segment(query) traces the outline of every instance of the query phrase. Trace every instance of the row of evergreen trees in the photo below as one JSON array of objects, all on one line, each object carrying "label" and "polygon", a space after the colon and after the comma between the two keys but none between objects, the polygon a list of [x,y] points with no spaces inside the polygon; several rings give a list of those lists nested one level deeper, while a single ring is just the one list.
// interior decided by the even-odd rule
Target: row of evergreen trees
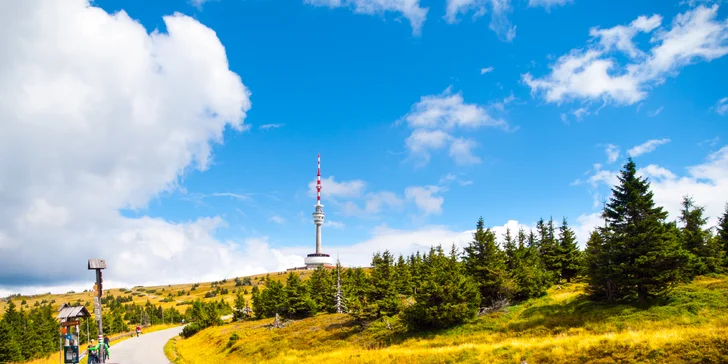
[{"label": "row of evergreen trees", "polygon": [[[519,230],[515,237],[507,230],[500,245],[497,241],[496,234],[486,227],[482,218],[477,223],[474,239],[461,254],[453,246],[449,254],[445,254],[441,247],[434,247],[424,255],[418,252],[406,258],[400,255],[397,259],[388,251],[374,254],[369,274],[360,268],[342,269],[339,265],[331,271],[322,267],[315,270],[308,281],[303,282],[298,273],[290,272],[285,283],[266,277],[263,290],[253,286],[252,308],[256,318],[273,317],[277,314],[289,318],[307,317],[319,312],[337,312],[337,278],[341,278],[341,300],[349,313],[358,320],[367,320],[403,313],[413,326],[448,326],[464,321],[481,307],[489,307],[501,301],[522,300],[543,295],[550,285],[561,279],[570,280],[578,274],[582,258],[573,231],[564,219],[557,234],[553,221],[539,221],[535,234]],[[428,310],[456,311],[461,313],[448,319],[432,314]]]},{"label": "row of evergreen trees", "polygon": [[652,296],[663,294],[679,283],[691,281],[697,275],[719,272],[728,266],[728,205],[717,227],[717,234],[705,226],[708,218],[704,216],[704,207],[695,206],[691,198],[684,196],[679,221],[667,222],[667,212],[661,207],[655,205],[648,179],[637,176],[636,164],[630,159],[619,174],[619,184],[612,189],[612,197],[604,209],[605,226],[595,229],[587,243],[585,265],[589,289],[594,297],[611,301],[630,298],[636,296],[640,303],[644,303]]},{"label": "row of evergreen trees", "polygon": [[[60,326],[56,316],[57,312],[50,303],[36,305],[27,311],[22,308],[18,309],[14,302],[10,300],[4,315],[0,321],[0,363],[25,361],[47,356],[50,353],[58,351]],[[152,305],[148,300],[145,305],[129,304],[120,304],[127,301],[125,297],[114,297],[110,295],[104,297],[105,310],[102,316],[104,335],[112,335],[127,332],[136,324],[151,325],[165,323],[180,322],[184,318],[195,320],[195,309],[189,309],[183,316],[176,308],[164,309],[160,306]],[[99,335],[96,320],[92,317],[80,319],[80,325],[79,340],[81,344],[89,343],[89,338],[94,339]],[[227,307],[227,313],[231,312],[230,306],[220,302],[214,302],[216,307],[222,306]]]},{"label": "row of evergreen trees", "polygon": [[17,362],[34,359],[44,356],[51,352],[58,350],[58,338],[60,327],[59,323],[55,318],[56,312],[50,304],[44,304],[25,311],[22,307],[19,311],[16,306],[11,300],[0,323],[0,363]]},{"label": "row of evergreen trees", "polygon": [[233,312],[231,306],[223,300],[206,302],[197,298],[187,310],[185,314],[186,321],[190,323],[184,327],[181,336],[185,337],[189,337],[195,334],[201,330],[208,327],[222,324],[222,316],[227,315]]},{"label": "row of evergreen trees", "polygon": [[552,284],[584,276],[593,299],[609,301],[634,298],[643,303],[653,296],[664,294],[674,285],[692,280],[697,275],[721,271],[728,266],[728,210],[720,217],[716,235],[706,227],[707,218],[703,216],[704,209],[685,196],[679,221],[668,223],[666,211],[655,205],[648,180],[637,176],[636,164],[630,159],[623,168],[610,200],[602,212],[606,224],[593,231],[584,252],[578,248],[575,234],[564,218],[558,229],[552,221],[539,220],[534,231],[506,232],[499,243],[494,231],[485,227],[482,218],[478,221],[472,242],[460,253],[453,246],[448,255],[439,247],[433,247],[428,253],[396,258],[387,251],[374,254],[369,273],[361,269],[317,269],[307,282],[302,282],[298,274],[291,272],[284,283],[266,277],[264,290],[253,287],[252,305],[255,316],[261,318],[279,315],[292,318],[308,317],[318,312],[336,312],[336,277],[340,275],[343,300],[353,318],[364,320],[401,314],[407,323],[414,327],[447,327],[466,321],[481,312],[507,304],[543,295]]}]

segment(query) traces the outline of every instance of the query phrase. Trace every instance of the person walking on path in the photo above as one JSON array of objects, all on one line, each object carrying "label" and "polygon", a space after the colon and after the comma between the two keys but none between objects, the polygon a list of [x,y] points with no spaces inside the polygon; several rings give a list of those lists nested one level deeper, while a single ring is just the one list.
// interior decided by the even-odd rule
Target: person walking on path
[{"label": "person walking on path", "polygon": [[88,361],[89,364],[93,364],[98,363],[98,359],[97,350],[96,350],[94,345],[94,341],[92,340],[87,349]]},{"label": "person walking on path", "polygon": [[[91,355],[90,353],[95,352],[95,362],[98,363],[105,362],[105,360],[110,358],[110,349],[109,345],[104,342],[99,342],[93,346],[88,348],[89,351],[89,359],[91,359]],[[101,350],[102,347],[104,349],[102,354]]]},{"label": "person walking on path", "polygon": [[139,336],[141,332],[141,328],[142,327],[138,326],[137,325],[136,330],[137,337],[139,337]]}]

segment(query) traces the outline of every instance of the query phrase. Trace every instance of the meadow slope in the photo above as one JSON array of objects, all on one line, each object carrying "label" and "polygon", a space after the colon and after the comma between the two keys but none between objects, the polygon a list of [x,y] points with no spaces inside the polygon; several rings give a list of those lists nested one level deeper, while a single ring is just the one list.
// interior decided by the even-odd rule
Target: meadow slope
[{"label": "meadow slope", "polygon": [[[272,273],[250,276],[252,285],[236,287],[236,283],[233,278],[218,282],[215,287],[211,287],[213,282],[200,282],[195,290],[191,290],[194,283],[157,286],[137,286],[129,289],[123,288],[104,289],[104,296],[112,295],[116,297],[132,295],[133,302],[137,304],[144,304],[148,301],[156,306],[161,306],[165,309],[174,308],[183,313],[192,301],[199,299],[206,302],[223,300],[232,306],[235,302],[235,289],[247,290],[248,294],[244,295],[247,300],[251,299],[251,292],[253,286],[264,284],[263,280],[267,275],[274,280],[285,280],[286,272],[276,272]],[[22,308],[27,310],[37,303],[46,303],[53,302],[53,307],[58,308],[64,303],[85,305],[90,311],[93,306],[93,291],[85,292],[70,292],[63,294],[45,294],[12,296],[12,300],[16,305],[18,309]],[[228,289],[228,294],[208,298],[204,298],[209,291],[214,291],[216,287]],[[3,316],[8,305],[7,301],[0,299],[0,318]],[[313,271],[301,271],[302,279],[307,279]],[[89,282],[89,289],[93,286],[93,282]],[[104,312],[108,309],[104,304]],[[21,304],[24,300],[26,304]]]},{"label": "meadow slope", "polygon": [[292,322],[279,330],[265,327],[272,319],[233,323],[204,330],[189,339],[178,338],[167,346],[166,352],[177,364],[259,362],[264,363],[333,361],[351,363],[477,363],[488,362],[519,363],[524,359],[529,363],[713,363],[728,363],[728,275],[715,275],[696,279],[693,283],[675,288],[669,299],[653,303],[647,307],[638,307],[632,304],[606,304],[591,302],[583,294],[584,284],[576,283],[550,289],[547,296],[531,300],[509,307],[506,311],[483,316],[470,323],[447,330],[428,332],[408,332],[396,318],[383,319],[363,326],[355,323],[347,315],[327,314]]}]

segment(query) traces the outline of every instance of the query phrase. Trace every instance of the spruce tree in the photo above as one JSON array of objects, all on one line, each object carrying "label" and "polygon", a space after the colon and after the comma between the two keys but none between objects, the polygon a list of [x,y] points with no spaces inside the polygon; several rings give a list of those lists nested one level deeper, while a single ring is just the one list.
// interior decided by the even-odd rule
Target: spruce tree
[{"label": "spruce tree", "polygon": [[256,293],[257,286],[253,286],[253,307],[254,313],[257,318],[261,318],[274,317],[276,313],[282,315],[286,313],[287,309],[286,304],[287,300],[285,291],[282,283],[278,281],[270,279],[270,277],[265,277],[265,289]]},{"label": "spruce tree", "polygon": [[246,313],[247,302],[244,297],[242,293],[238,292],[236,295],[236,298],[234,304],[235,311],[234,312],[234,320],[238,321],[247,318],[247,311]]},{"label": "spruce tree", "polygon": [[614,274],[614,283],[620,296],[636,293],[640,303],[644,303],[649,296],[666,292],[675,284],[687,278],[684,269],[689,259],[689,253],[682,249],[675,227],[665,223],[667,213],[660,207],[655,205],[649,181],[636,175],[636,166],[631,157],[621,171],[618,185],[612,188],[612,195],[603,212],[610,238],[605,239],[608,260],[600,263],[611,266]]},{"label": "spruce tree", "polygon": [[554,222],[551,217],[547,224],[544,223],[542,218],[537,226],[539,238],[538,247],[539,245],[541,259],[544,267],[554,281],[559,281],[561,274],[561,265],[559,244],[556,238]]},{"label": "spruce tree", "polygon": [[8,322],[9,321],[2,319],[4,320],[0,320],[0,363],[19,362],[24,360],[20,345],[19,345],[14,333],[13,328]]},{"label": "spruce tree", "polygon": [[588,282],[587,291],[591,294],[593,298],[609,300],[610,301],[622,296],[616,281],[621,272],[622,265],[617,265],[616,258],[616,254],[613,250],[617,244],[607,244],[606,241],[609,237],[609,230],[602,228],[597,228],[591,233],[586,245],[584,261],[587,281]]},{"label": "spruce tree", "polygon": [[317,311],[333,313],[335,311],[335,287],[334,278],[327,268],[319,266],[312,274],[308,282],[311,292],[311,296],[317,304]]},{"label": "spruce tree", "polygon": [[396,283],[396,288],[399,294],[407,296],[411,295],[413,291],[413,284],[412,275],[410,269],[410,265],[407,263],[402,255],[399,255],[395,268],[397,282]]},{"label": "spruce tree", "polygon": [[718,220],[717,233],[715,240],[717,241],[717,245],[721,247],[723,254],[723,265],[728,268],[728,204],[726,204],[725,210],[722,216],[720,216]]},{"label": "spruce tree", "polygon": [[371,288],[368,293],[368,300],[370,305],[374,306],[369,308],[375,311],[377,317],[396,315],[400,310],[400,301],[398,295],[396,283],[396,274],[393,263],[393,257],[389,251],[385,250],[383,254],[377,253],[373,256],[370,278]]},{"label": "spruce tree", "polygon": [[720,252],[712,250],[712,237],[709,231],[703,228],[708,219],[703,216],[704,211],[704,207],[700,206],[695,206],[692,198],[685,196],[683,198],[681,214],[679,219],[683,226],[681,229],[681,236],[684,249],[691,253],[698,259],[692,259],[689,269],[692,275],[698,275],[717,271],[720,265],[719,256]]},{"label": "spruce tree", "polygon": [[286,313],[289,318],[303,318],[313,316],[316,312],[316,302],[310,297],[310,293],[307,284],[301,280],[300,275],[290,271],[286,281],[285,293],[286,301]]},{"label": "spruce tree", "polygon": [[507,228],[505,233],[503,237],[505,243],[503,244],[506,256],[506,267],[509,272],[513,271],[520,263],[518,262],[519,258],[517,252],[516,242],[513,238],[511,233],[510,228]]},{"label": "spruce tree", "polygon": [[537,239],[532,229],[531,231],[530,229],[529,234],[527,240],[527,244],[529,248],[532,248],[538,253],[539,250],[538,247]]},{"label": "spruce tree", "polygon": [[360,268],[348,269],[344,272],[342,279],[342,283],[346,304],[347,302],[348,313],[355,319],[361,321],[366,321],[376,317],[373,305],[370,305],[368,299],[369,293],[372,289],[370,279],[361,267]]},{"label": "spruce tree", "polygon": [[515,284],[514,298],[519,301],[541,296],[545,294],[548,287],[548,276],[544,270],[535,244],[533,244],[534,238],[533,232],[527,237],[523,229],[519,229],[517,240],[516,255],[518,258],[514,267],[509,273]]},{"label": "spruce tree", "polygon": [[568,225],[565,216],[561,226],[559,229],[559,264],[561,267],[561,278],[566,279],[569,283],[577,274],[580,267],[580,252],[578,248],[575,233]]},{"label": "spruce tree", "polygon": [[480,305],[479,291],[476,284],[463,271],[461,265],[457,260],[457,253],[454,248],[449,258],[444,255],[441,247],[432,250],[427,258],[432,269],[428,270],[427,276],[417,282],[417,292],[414,296],[415,303],[407,308],[404,313],[405,320],[411,328],[446,328],[466,322],[476,316]]},{"label": "spruce tree", "polygon": [[507,292],[508,280],[505,261],[505,253],[501,251],[496,242],[495,234],[489,229],[485,229],[482,217],[477,222],[474,238],[465,249],[465,253],[463,259],[466,273],[470,275],[479,287],[482,303],[484,305],[490,305],[495,301],[501,298],[509,298],[511,292]]}]

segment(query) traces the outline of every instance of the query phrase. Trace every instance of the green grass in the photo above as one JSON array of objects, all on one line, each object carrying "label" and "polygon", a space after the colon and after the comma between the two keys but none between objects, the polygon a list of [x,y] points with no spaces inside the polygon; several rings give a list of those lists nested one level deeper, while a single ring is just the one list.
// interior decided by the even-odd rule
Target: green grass
[{"label": "green grass", "polygon": [[[357,325],[345,315],[322,315],[294,322],[285,328],[271,330],[262,326],[273,320],[264,320],[236,323],[207,329],[188,339],[176,340],[175,349],[177,363],[312,362],[331,360],[349,363],[444,363],[494,362],[519,363],[523,357],[530,363],[643,363],[690,362],[713,363],[728,362],[728,276],[699,277],[694,283],[675,288],[669,299],[657,300],[643,307],[631,303],[607,304],[589,301],[583,294],[583,284],[575,283],[552,289],[547,296],[509,307],[506,311],[483,316],[470,323],[446,330],[409,333],[396,317],[378,321],[365,326]],[[229,340],[234,333],[239,340]]]}]

